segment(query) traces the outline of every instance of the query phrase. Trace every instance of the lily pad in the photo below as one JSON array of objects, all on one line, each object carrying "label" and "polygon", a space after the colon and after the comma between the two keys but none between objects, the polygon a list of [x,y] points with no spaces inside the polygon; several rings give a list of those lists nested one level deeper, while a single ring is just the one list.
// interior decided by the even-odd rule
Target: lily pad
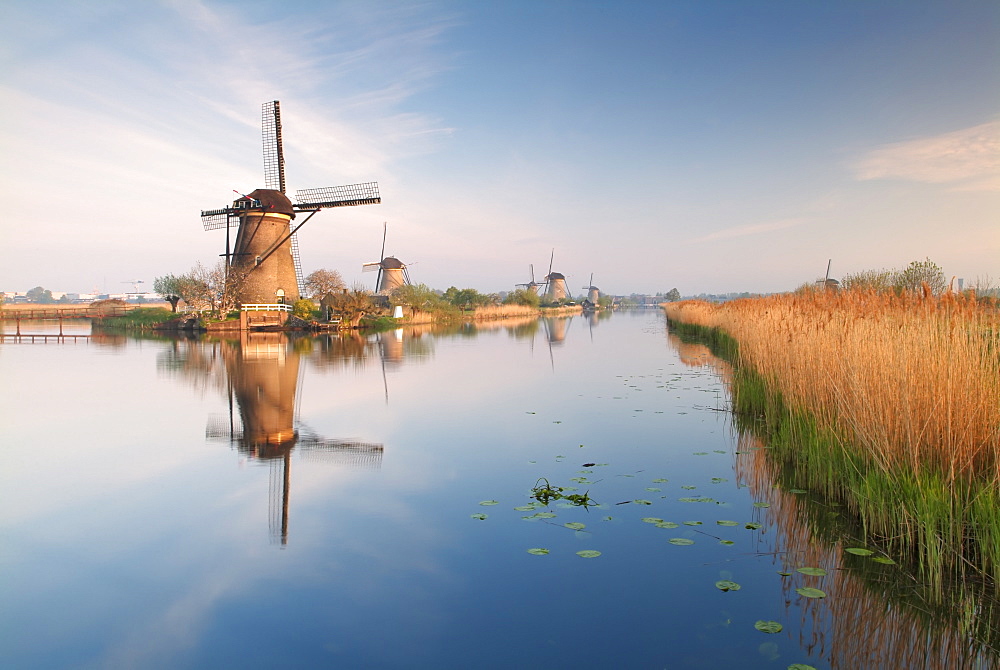
[{"label": "lily pad", "polygon": [[652,504],[652,502],[648,500],[640,499],[635,499],[633,502],[637,504],[650,505]]},{"label": "lily pad", "polygon": [[860,548],[853,547],[851,548],[845,548],[845,552],[856,555],[861,556],[870,556],[875,553],[871,550]]},{"label": "lily pad", "polygon": [[696,486],[686,485],[680,487],[683,489],[686,490],[693,490],[697,488]]},{"label": "lily pad", "polygon": [[535,555],[546,555],[550,553],[549,549],[545,548],[531,548],[527,550],[527,553]]},{"label": "lily pad", "polygon": [[475,513],[477,514],[472,514],[471,517],[472,518],[479,520],[484,520],[488,518],[488,514],[479,513]]},{"label": "lily pad", "polygon": [[719,520],[715,523],[720,526],[730,527],[739,526],[738,522],[729,520]]},{"label": "lily pad", "polygon": [[690,526],[694,526],[703,525],[703,522],[699,521],[686,521],[685,520],[684,525]]},{"label": "lily pad", "polygon": [[815,576],[824,576],[828,574],[826,570],[816,567],[804,567],[796,569],[798,572],[806,575]]},{"label": "lily pad", "polygon": [[760,631],[765,633],[772,634],[778,633],[783,630],[783,626],[779,622],[773,621],[758,620],[754,625],[755,628]]},{"label": "lily pad", "polygon": [[724,483],[728,481],[726,478],[717,477],[713,477],[712,479],[711,477],[711,482],[716,484],[720,483]]},{"label": "lily pad", "polygon": [[663,478],[657,478],[652,480],[652,483],[666,483],[670,480]]},{"label": "lily pad", "polygon": [[659,518],[651,517],[646,517],[641,519],[642,522],[646,523],[659,524],[664,522],[664,520]]},{"label": "lily pad", "polygon": [[755,522],[747,522],[744,527],[747,529],[752,530],[760,529],[762,526],[762,524]]},{"label": "lily pad", "polygon": [[491,506],[499,504],[499,501],[495,500],[484,500],[486,501],[481,501],[479,504],[483,506]]},{"label": "lily pad", "polygon": [[557,515],[551,512],[539,512],[533,515],[534,518],[543,518],[541,519],[550,518],[555,518]]},{"label": "lily pad", "polygon": [[655,487],[646,487],[645,490],[651,492],[661,492],[662,490],[661,488]]},{"label": "lily pad", "polygon": [[754,502],[752,507],[761,508],[766,508],[770,507],[770,503],[764,502]]},{"label": "lily pad", "polygon": [[693,455],[708,455],[708,452],[693,452]]},{"label": "lily pad", "polygon": [[818,670],[813,666],[807,664],[795,663],[788,666],[787,670]]},{"label": "lily pad", "polygon": [[719,543],[721,545],[725,545],[727,546],[736,544],[734,543],[736,542],[730,540],[720,540]]},{"label": "lily pad", "polygon": [[790,490],[788,491],[794,494],[804,494],[808,492],[807,490],[795,488],[789,489]]},{"label": "lily pad", "polygon": [[592,558],[600,556],[602,552],[595,550],[583,550],[576,552],[578,556],[585,558]]},{"label": "lily pad", "polygon": [[587,526],[583,523],[577,522],[568,522],[563,525],[567,528],[575,530],[582,530]]},{"label": "lily pad", "polygon": [[779,571],[776,573],[783,577],[787,577],[792,576],[793,573],[785,571]]},{"label": "lily pad", "polygon": [[796,588],[796,592],[800,595],[804,597],[811,598],[824,598],[827,594],[822,590],[810,587],[800,587]]},{"label": "lily pad", "polygon": [[535,507],[531,505],[522,505],[524,506],[520,506],[513,508],[516,511],[522,511],[526,512],[528,511],[532,511],[536,508]]},{"label": "lily pad", "polygon": [[667,529],[671,529],[678,528],[679,524],[673,522],[667,521],[663,521],[656,524],[656,527],[661,528]]},{"label": "lily pad", "polygon": [[720,589],[720,590],[725,592],[732,591],[736,591],[741,589],[741,585],[733,581],[729,580],[720,580],[715,583],[716,588]]},{"label": "lily pad", "polygon": [[685,538],[672,538],[668,541],[672,544],[682,546],[693,545],[695,541]]}]

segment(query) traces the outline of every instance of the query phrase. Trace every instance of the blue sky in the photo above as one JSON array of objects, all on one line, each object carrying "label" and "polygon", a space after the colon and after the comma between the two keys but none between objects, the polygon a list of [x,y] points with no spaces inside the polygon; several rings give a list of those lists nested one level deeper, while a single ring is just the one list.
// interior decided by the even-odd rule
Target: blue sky
[{"label": "blue sky", "polygon": [[337,268],[349,282],[375,280],[360,267],[379,256],[383,221],[388,223],[387,252],[410,264],[411,279],[442,290],[452,285],[496,292],[545,273],[551,256],[574,290],[589,281],[611,293],[784,291],[822,275],[832,257],[832,276],[930,258],[967,283],[1000,276],[1000,4],[993,2],[336,2],[228,2],[165,0],[158,2],[5,2],[0,9],[6,37],[0,47],[0,170],[5,208],[0,249],[0,290],[125,290],[127,281],[186,271],[196,262],[215,263],[224,246],[222,231],[203,232],[198,214],[263,185],[260,128],[261,103],[281,100],[288,190],[378,180],[384,204],[322,212],[299,232],[304,269]]}]

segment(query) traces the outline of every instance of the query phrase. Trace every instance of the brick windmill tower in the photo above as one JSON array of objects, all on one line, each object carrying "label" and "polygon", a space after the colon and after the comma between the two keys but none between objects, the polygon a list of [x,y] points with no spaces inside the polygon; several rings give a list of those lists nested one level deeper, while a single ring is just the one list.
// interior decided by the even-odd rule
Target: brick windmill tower
[{"label": "brick windmill tower", "polygon": [[[202,220],[205,230],[226,228],[226,247],[227,289],[234,292],[236,301],[242,306],[283,304],[290,305],[299,299],[302,276],[295,233],[321,209],[338,207],[377,204],[381,202],[376,182],[296,191],[294,204],[285,193],[284,161],[279,101],[274,101],[263,104],[262,119],[265,186],[239,198],[229,206],[214,210],[202,211]],[[237,226],[236,242],[230,247],[230,230]],[[301,214],[308,215],[292,228],[292,222]]]}]

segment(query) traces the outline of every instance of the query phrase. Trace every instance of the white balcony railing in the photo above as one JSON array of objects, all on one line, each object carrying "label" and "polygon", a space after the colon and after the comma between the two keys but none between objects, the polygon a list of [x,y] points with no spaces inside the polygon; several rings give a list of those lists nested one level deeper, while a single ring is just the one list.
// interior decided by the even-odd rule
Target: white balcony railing
[{"label": "white balcony railing", "polygon": [[292,312],[292,305],[276,303],[274,304],[243,304],[240,311],[249,312],[272,311]]}]

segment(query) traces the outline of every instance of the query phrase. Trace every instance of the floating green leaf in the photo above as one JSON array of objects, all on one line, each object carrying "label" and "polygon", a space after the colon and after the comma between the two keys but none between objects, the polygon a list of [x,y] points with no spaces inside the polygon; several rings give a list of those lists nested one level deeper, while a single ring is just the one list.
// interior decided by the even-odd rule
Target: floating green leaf
[{"label": "floating green leaf", "polygon": [[536,508],[532,505],[522,505],[524,506],[520,506],[513,508],[516,511],[521,511],[525,512],[528,511],[532,511]]},{"label": "floating green leaf", "polygon": [[739,526],[738,522],[729,520],[719,520],[715,523],[720,526],[730,527]]},{"label": "floating green leaf", "polygon": [[655,527],[667,529],[671,529],[678,528],[679,524],[673,522],[667,521],[662,521],[664,522],[657,523]]},{"label": "floating green leaf", "polygon": [[656,524],[663,523],[664,521],[663,519],[652,517],[646,517],[641,519],[642,522]]},{"label": "floating green leaf", "polygon": [[695,541],[685,538],[672,538],[668,541],[672,544],[682,546],[693,545]]},{"label": "floating green leaf", "polygon": [[725,592],[730,591],[736,591],[741,589],[741,585],[733,581],[729,580],[722,580],[715,583],[716,588],[720,589],[720,590]]},{"label": "floating green leaf", "polygon": [[788,666],[787,670],[818,670],[813,666],[807,664],[795,663]]},{"label": "floating green leaf", "polygon": [[796,588],[796,592],[800,595],[804,597],[811,598],[824,598],[827,594],[822,590],[810,587],[800,587]]},{"label": "floating green leaf", "polygon": [[484,520],[488,518],[488,514],[479,513],[475,513],[477,514],[472,514],[471,517],[478,520]]},{"label": "floating green leaf", "polygon": [[652,502],[648,500],[640,499],[635,499],[633,502],[637,504],[650,505],[652,504]]},{"label": "floating green leaf", "polygon": [[804,567],[796,569],[798,572],[806,575],[815,576],[824,576],[828,574],[826,570],[818,567]]},{"label": "floating green leaf", "polygon": [[591,483],[588,479],[587,477],[574,477],[569,479],[571,481],[582,484]]},{"label": "floating green leaf", "polygon": [[646,487],[645,490],[651,492],[661,492],[662,490],[661,488],[653,487]]},{"label": "floating green leaf", "polygon": [[657,478],[652,480],[652,483],[666,483],[670,480],[663,478]]},{"label": "floating green leaf", "polygon": [[861,556],[870,556],[874,554],[874,552],[870,550],[862,548],[845,548],[845,552],[856,555]]},{"label": "floating green leaf", "polygon": [[693,455],[708,455],[708,452],[693,452]]},{"label": "floating green leaf", "polygon": [[754,502],[752,507],[761,508],[766,508],[770,507],[770,503],[764,502]]},{"label": "floating green leaf", "polygon": [[685,520],[684,525],[691,526],[703,525],[701,521],[686,521]]},{"label": "floating green leaf", "polygon": [[582,550],[575,553],[584,558],[592,558],[597,557],[601,555],[601,551],[591,550]]},{"label": "floating green leaf", "polygon": [[727,452],[723,450],[714,450],[713,449],[714,453],[722,454],[726,454]]},{"label": "floating green leaf", "polygon": [[779,632],[784,628],[781,624],[775,621],[770,621],[758,620],[754,625],[755,628],[760,631],[765,633],[774,634]]},{"label": "floating green leaf", "polygon": [[681,502],[692,503],[710,503],[715,502],[714,498],[699,496],[695,497],[686,497],[680,498],[677,500]]},{"label": "floating green leaf", "polygon": [[686,485],[685,486],[681,486],[682,489],[687,490],[692,490],[696,489],[696,486]]},{"label": "floating green leaf", "polygon": [[484,501],[481,501],[479,504],[483,506],[490,506],[499,504],[500,503],[496,500],[488,500]]},{"label": "floating green leaf", "polygon": [[780,571],[776,572],[781,576],[786,577],[792,576],[793,573],[784,571]]},{"label": "floating green leaf", "polygon": [[721,545],[732,545],[736,543],[730,540],[720,540],[719,543]]},{"label": "floating green leaf", "polygon": [[546,548],[531,548],[527,550],[527,553],[535,555],[547,555],[551,552]]},{"label": "floating green leaf", "polygon": [[522,517],[525,518],[538,518],[542,519],[551,518],[555,518],[557,515],[551,512],[538,512],[533,515],[529,517]]},{"label": "floating green leaf", "polygon": [[728,481],[726,478],[717,477],[713,477],[712,479],[711,477],[711,482],[716,484],[720,483],[724,483]]},{"label": "floating green leaf", "polygon": [[804,494],[808,492],[807,490],[795,488],[791,488],[793,489],[789,489],[789,492],[796,494]]},{"label": "floating green leaf", "polygon": [[747,522],[744,527],[747,529],[752,530],[760,529],[763,526],[759,523],[755,522]]},{"label": "floating green leaf", "polygon": [[613,520],[613,517],[609,515],[610,516],[606,516],[601,520],[605,521],[609,521]]},{"label": "floating green leaf", "polygon": [[895,564],[895,562],[892,558],[877,556],[872,558],[873,561],[884,564]]},{"label": "floating green leaf", "polygon": [[567,528],[575,530],[582,530],[587,526],[583,523],[577,522],[568,522],[563,525]]}]

